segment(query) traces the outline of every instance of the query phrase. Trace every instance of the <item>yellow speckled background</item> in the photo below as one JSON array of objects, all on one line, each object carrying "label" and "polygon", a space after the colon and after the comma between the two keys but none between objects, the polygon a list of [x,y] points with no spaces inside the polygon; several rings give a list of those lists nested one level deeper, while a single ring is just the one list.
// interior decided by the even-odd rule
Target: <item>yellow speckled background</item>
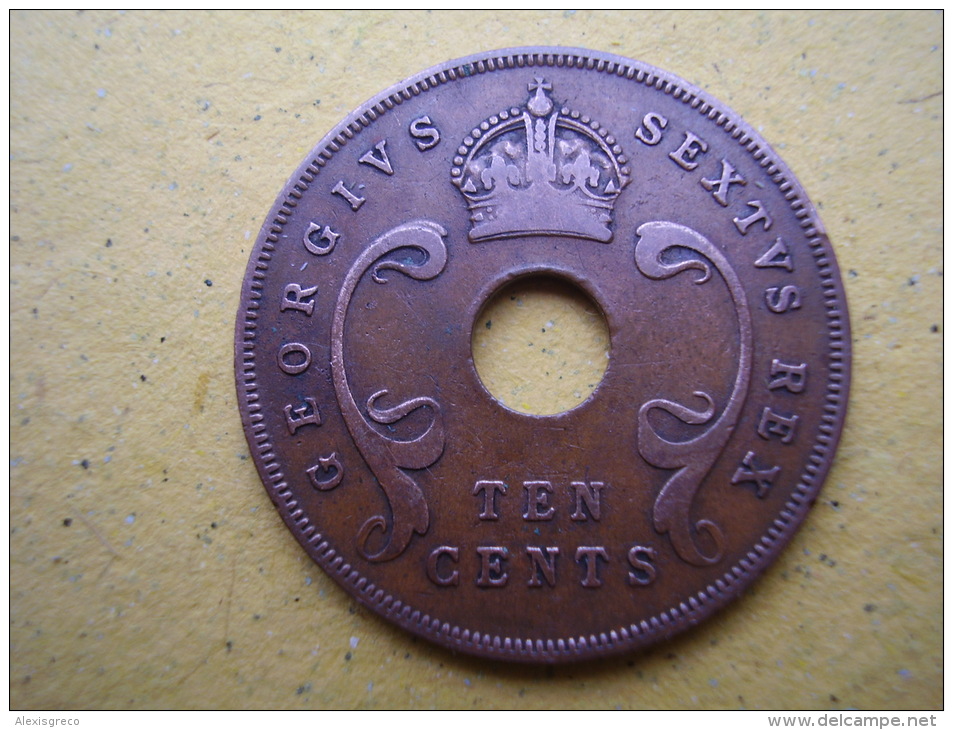
[{"label": "yellow speckled background", "polygon": [[[10,18],[11,108],[10,700],[12,709],[213,708],[576,708],[933,709],[942,707],[941,312],[942,14],[933,12],[559,12],[219,12],[15,12]],[[385,87],[440,61],[492,48],[533,44],[584,46],[635,57],[682,76],[736,109],[780,152],[820,210],[844,275],[854,329],[854,376],[849,417],[838,457],[816,509],[781,559],[739,602],[677,640],[629,657],[554,669],[504,666],[452,655],[391,627],[353,602],[307,558],[281,522],[259,481],[242,434],[232,376],[232,338],[240,286],[252,242],[280,188],[310,147],[353,108]]]}]

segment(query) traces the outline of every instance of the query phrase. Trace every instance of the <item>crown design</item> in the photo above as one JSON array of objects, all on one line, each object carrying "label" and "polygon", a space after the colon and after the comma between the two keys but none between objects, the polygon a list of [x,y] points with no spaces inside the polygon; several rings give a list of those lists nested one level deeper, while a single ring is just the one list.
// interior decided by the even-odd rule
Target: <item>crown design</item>
[{"label": "crown design", "polygon": [[607,130],[587,116],[565,107],[557,111],[547,93],[553,87],[540,77],[529,85],[530,97],[523,110],[515,107],[490,117],[472,130],[458,149],[451,172],[451,179],[468,201],[472,226],[469,235],[472,242],[531,234],[565,235],[607,242],[612,239],[611,214],[616,199],[629,180],[629,171],[621,148]]}]

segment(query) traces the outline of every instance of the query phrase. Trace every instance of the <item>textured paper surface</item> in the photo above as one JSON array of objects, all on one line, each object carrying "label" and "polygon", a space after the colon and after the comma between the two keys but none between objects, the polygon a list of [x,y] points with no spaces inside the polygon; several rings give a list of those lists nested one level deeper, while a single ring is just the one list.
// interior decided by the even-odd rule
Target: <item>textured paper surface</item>
[{"label": "textured paper surface", "polygon": [[[234,708],[571,708],[927,709],[942,707],[941,560],[942,14],[930,12],[599,12],[278,13],[22,12],[11,15],[10,705],[14,709]],[[359,607],[305,557],[268,502],[244,441],[233,384],[232,342],[240,282],[258,229],[285,180],[315,143],[355,106],[392,84],[437,62],[491,48],[535,44],[582,46],[637,58],[679,75],[734,108],[775,147],[806,188],[829,232],[845,281],[853,326],[854,376],[847,426],[837,458],[816,508],[782,557],[743,598],[695,630],[643,653],[558,669],[506,666],[460,657],[416,640]],[[571,349],[578,334],[568,326],[554,345]]]}]

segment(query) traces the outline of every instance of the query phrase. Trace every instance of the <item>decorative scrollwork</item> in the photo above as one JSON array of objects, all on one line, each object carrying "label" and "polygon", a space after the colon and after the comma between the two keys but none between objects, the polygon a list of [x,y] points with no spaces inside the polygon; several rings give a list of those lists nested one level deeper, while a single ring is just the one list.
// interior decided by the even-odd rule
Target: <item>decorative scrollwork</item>
[{"label": "decorative scrollwork", "polygon": [[[699,270],[703,274],[693,282],[701,286],[712,278],[709,262],[695,259],[668,264],[662,261],[662,252],[675,247],[682,247],[702,255],[716,268],[728,286],[736,311],[740,344],[737,373],[732,390],[720,415],[703,434],[686,441],[674,442],[664,439],[649,422],[648,414],[654,409],[661,409],[688,425],[707,425],[715,418],[716,408],[712,397],[700,390],[693,394],[706,402],[704,410],[694,410],[684,405],[662,398],[649,400],[640,407],[638,418],[638,446],[640,454],[650,463],[660,468],[676,470],[660,491],[655,502],[653,517],[655,529],[661,534],[668,534],[677,553],[682,559],[695,565],[710,565],[722,560],[724,545],[723,533],[717,524],[704,518],[692,524],[691,507],[701,482],[711,469],[728,440],[737,422],[749,387],[752,355],[752,330],[750,310],[739,279],[728,261],[714,245],[693,229],[670,222],[654,221],[641,225],[636,233],[641,237],[635,251],[636,265],[645,276],[656,280],[669,278],[688,270]],[[715,549],[704,553],[698,546],[695,535],[703,532],[707,534]]]},{"label": "decorative scrollwork", "polygon": [[[401,554],[408,546],[414,533],[425,534],[429,526],[429,511],[423,491],[403,469],[423,469],[435,463],[443,453],[445,438],[441,408],[433,398],[417,397],[387,408],[378,407],[378,401],[389,394],[386,389],[374,393],[366,402],[366,415],[358,406],[350,389],[344,358],[344,332],[348,306],[359,281],[370,269],[373,282],[387,284],[383,271],[394,270],[418,281],[433,279],[443,271],[448,256],[442,238],[448,234],[440,225],[427,221],[415,221],[397,226],[380,236],[361,253],[346,276],[333,315],[331,357],[332,375],[336,394],[345,422],[358,449],[378,480],[390,507],[391,517],[390,526],[383,514],[370,517],[358,531],[358,547],[364,557],[375,562],[390,560]],[[424,433],[412,440],[404,441],[388,438],[370,424],[393,424],[421,408],[428,408],[432,419]],[[381,259],[399,248],[415,249],[425,254],[422,261]],[[368,542],[373,532],[383,532],[384,546],[376,552],[369,552]]]}]

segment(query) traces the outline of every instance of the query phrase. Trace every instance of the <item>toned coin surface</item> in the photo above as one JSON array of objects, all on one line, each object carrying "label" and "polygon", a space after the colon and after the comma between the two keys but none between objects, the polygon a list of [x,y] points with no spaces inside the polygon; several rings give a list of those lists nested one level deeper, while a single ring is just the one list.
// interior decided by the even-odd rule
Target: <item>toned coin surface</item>
[{"label": "toned coin surface", "polygon": [[[846,410],[850,363],[848,311],[834,253],[811,203],[785,164],[746,122],[707,93],[666,72],[636,61],[581,49],[531,48],[496,51],[449,62],[396,85],[363,105],[324,138],[293,174],[264,222],[244,279],[236,330],[237,390],[245,431],[260,477],[284,521],[305,550],[346,592],[389,621],[452,650],[515,662],[561,662],[631,651],[691,627],[727,603],[765,570],[804,520],[831,464]],[[592,303],[605,319],[609,350],[605,373],[581,402],[547,415],[521,412],[495,398],[481,380],[473,359],[474,330],[493,295],[529,277],[558,282]]]}]

